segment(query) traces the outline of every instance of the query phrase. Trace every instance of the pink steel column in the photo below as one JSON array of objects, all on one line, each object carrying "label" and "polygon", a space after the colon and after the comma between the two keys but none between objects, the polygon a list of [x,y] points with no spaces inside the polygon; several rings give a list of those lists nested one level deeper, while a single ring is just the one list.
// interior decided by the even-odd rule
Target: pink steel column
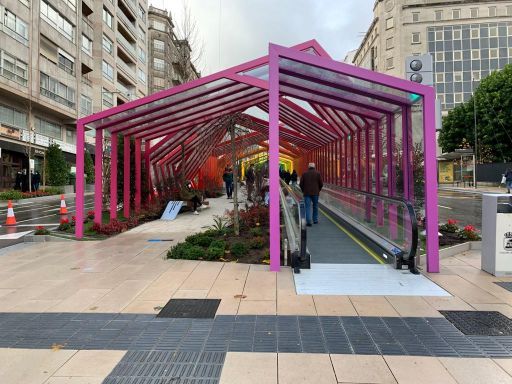
[{"label": "pink steel column", "polygon": [[111,165],[110,170],[111,174],[110,181],[110,220],[117,219],[117,166],[118,142],[117,133],[111,133]]},{"label": "pink steel column", "polygon": [[[375,167],[375,171],[376,194],[381,195],[382,193],[382,153],[380,133],[380,121],[375,121],[374,140]],[[383,201],[377,201],[377,226],[383,226],[384,222],[384,206]],[[389,167],[388,169],[388,179],[389,177]],[[388,152],[388,159],[389,157],[389,149]]]},{"label": "pink steel column", "polygon": [[437,171],[436,166],[436,148],[435,105],[435,92],[433,88],[429,87],[424,97],[423,119],[424,123],[424,138],[425,142],[424,147],[425,154],[424,158],[425,188],[425,194],[427,246],[427,271],[431,273],[439,272],[439,254],[438,231]]},{"label": "pink steel column", "polygon": [[151,178],[150,157],[150,150],[151,146],[149,140],[146,140],[144,145],[145,145],[144,155],[145,157],[145,167],[147,175],[147,181],[146,179],[148,190],[148,194],[147,198],[150,202],[151,200],[154,192],[152,186]]},{"label": "pink steel column", "polygon": [[270,214],[270,271],[280,271],[280,222],[279,181],[279,58],[272,44],[269,47],[269,180]]},{"label": "pink steel column", "polygon": [[135,139],[135,211],[139,213],[141,206],[141,139]]},{"label": "pink steel column", "polygon": [[[365,176],[366,186],[366,192],[372,192],[371,184],[370,158],[370,134],[371,124],[367,123],[365,131],[365,144],[366,158],[365,162],[366,172]],[[368,222],[371,222],[372,198],[366,197],[366,218]]]},{"label": "pink steel column", "polygon": [[124,157],[123,172],[123,214],[126,219],[130,216],[130,193],[131,187],[130,189],[131,182],[130,171],[131,173],[130,166],[130,138],[128,135],[124,135],[123,140],[123,148],[124,152],[123,153]]},{"label": "pink steel column", "polygon": [[[387,159],[388,169],[388,196],[393,197],[395,196],[396,187],[395,168],[394,160],[395,138],[395,132],[394,115],[388,114],[387,117],[387,149],[388,155]],[[390,204],[389,209],[389,224],[390,238],[393,240],[398,237],[397,218],[397,208],[395,204]]]},{"label": "pink steel column", "polygon": [[348,187],[348,143],[347,136],[345,136],[343,142],[344,140],[344,171],[345,175],[344,182],[344,187]]},{"label": "pink steel column", "polygon": [[95,181],[94,208],[94,223],[102,224],[103,196],[103,173],[102,175],[103,167],[103,129],[95,130]]},{"label": "pink steel column", "polygon": [[84,188],[84,157],[85,135],[84,125],[79,120],[77,123],[77,136],[76,159],[76,196],[75,200],[76,208],[76,223],[75,234],[76,238],[82,238],[84,230],[83,226],[84,218],[85,193]]}]

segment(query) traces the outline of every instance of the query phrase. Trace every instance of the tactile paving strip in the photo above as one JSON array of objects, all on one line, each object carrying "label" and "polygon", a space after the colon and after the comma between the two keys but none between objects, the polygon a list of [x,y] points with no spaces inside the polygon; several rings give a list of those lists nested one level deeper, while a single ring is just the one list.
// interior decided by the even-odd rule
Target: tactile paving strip
[{"label": "tactile paving strip", "polygon": [[512,320],[497,311],[440,311],[456,328],[466,335],[479,336],[512,336]]},{"label": "tactile paving strip", "polygon": [[512,282],[493,282],[497,285],[511,292],[512,292]]},{"label": "tactile paving strip", "polygon": [[164,307],[157,316],[160,318],[214,318],[221,300],[219,299],[171,299]]},{"label": "tactile paving strip", "polygon": [[157,384],[169,383],[175,384],[179,383],[196,384],[215,384],[219,381],[225,357],[225,353],[217,352],[181,352],[159,351],[128,351],[110,374],[103,382],[103,384],[117,384],[121,383],[140,384]]}]

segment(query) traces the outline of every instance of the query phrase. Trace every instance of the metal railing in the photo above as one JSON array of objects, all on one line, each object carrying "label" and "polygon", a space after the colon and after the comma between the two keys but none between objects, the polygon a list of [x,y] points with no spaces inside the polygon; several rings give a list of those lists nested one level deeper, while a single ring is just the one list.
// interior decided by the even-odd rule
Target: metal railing
[{"label": "metal railing", "polygon": [[117,42],[129,53],[130,53],[135,60],[137,60],[137,57],[136,50],[135,46],[131,43],[123,36],[119,33],[118,33],[116,37]]},{"label": "metal railing", "polygon": [[415,212],[412,203],[402,198],[382,196],[372,193],[352,189],[335,185],[325,185],[320,196],[320,203],[335,214],[354,229],[361,235],[375,244],[384,251],[382,257],[388,262],[393,262],[397,269],[401,269],[403,265],[407,265],[411,272],[416,273],[416,260],[418,241],[418,227]]},{"label": "metal railing", "polygon": [[[281,203],[281,207],[285,224],[286,236],[288,243],[288,247],[291,254],[291,265],[295,273],[300,273],[300,268],[310,268],[310,264],[309,255],[307,249],[307,238],[305,214],[304,203],[303,199],[300,193],[293,188],[286,184],[281,179],[280,197]],[[284,256],[286,261],[287,255]]]}]

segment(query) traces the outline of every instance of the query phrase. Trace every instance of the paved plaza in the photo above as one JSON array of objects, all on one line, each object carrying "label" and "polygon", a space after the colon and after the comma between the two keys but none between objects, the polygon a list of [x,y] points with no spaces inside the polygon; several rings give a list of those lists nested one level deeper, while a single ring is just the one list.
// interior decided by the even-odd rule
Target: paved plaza
[{"label": "paved plaza", "polygon": [[[268,266],[230,263],[164,259],[167,249],[193,232],[203,230],[229,207],[229,200],[211,199],[211,206],[198,216],[186,212],[172,222],[154,221],[104,241],[63,242],[18,245],[4,249],[0,255],[0,382],[9,383],[367,383],[512,383],[512,336],[466,336],[441,315],[440,310],[495,310],[512,317],[512,293],[494,283],[509,282],[512,278],[497,278],[480,271],[480,251],[471,251],[441,260],[441,273],[426,276],[454,296],[443,297],[399,296],[344,296],[296,295],[292,270],[285,267],[278,273],[268,272]],[[155,317],[171,298],[222,299],[214,319],[176,319]]]}]

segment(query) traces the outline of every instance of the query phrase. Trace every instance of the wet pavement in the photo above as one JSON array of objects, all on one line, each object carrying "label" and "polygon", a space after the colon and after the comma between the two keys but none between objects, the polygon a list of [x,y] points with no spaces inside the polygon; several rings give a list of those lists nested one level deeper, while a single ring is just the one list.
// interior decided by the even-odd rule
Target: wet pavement
[{"label": "wet pavement", "polygon": [[[59,214],[60,208],[60,195],[42,198],[36,201],[21,201],[13,206],[17,224],[14,226],[6,226],[5,222],[7,214],[7,207],[0,207],[0,248],[2,248],[19,243],[23,242],[23,236],[34,230],[36,226],[44,226],[49,229],[53,228],[59,225],[61,218],[66,217]],[[66,204],[68,211],[67,217],[70,221],[75,212],[75,197],[66,197]],[[86,211],[93,208],[93,196],[86,196],[86,203],[85,207]]]},{"label": "wet pavement", "polygon": [[482,210],[482,194],[478,192],[473,192],[466,191],[462,192],[454,191],[438,190],[439,223],[446,223],[448,219],[454,219],[458,221],[459,226],[474,225],[477,229],[481,230]]}]

